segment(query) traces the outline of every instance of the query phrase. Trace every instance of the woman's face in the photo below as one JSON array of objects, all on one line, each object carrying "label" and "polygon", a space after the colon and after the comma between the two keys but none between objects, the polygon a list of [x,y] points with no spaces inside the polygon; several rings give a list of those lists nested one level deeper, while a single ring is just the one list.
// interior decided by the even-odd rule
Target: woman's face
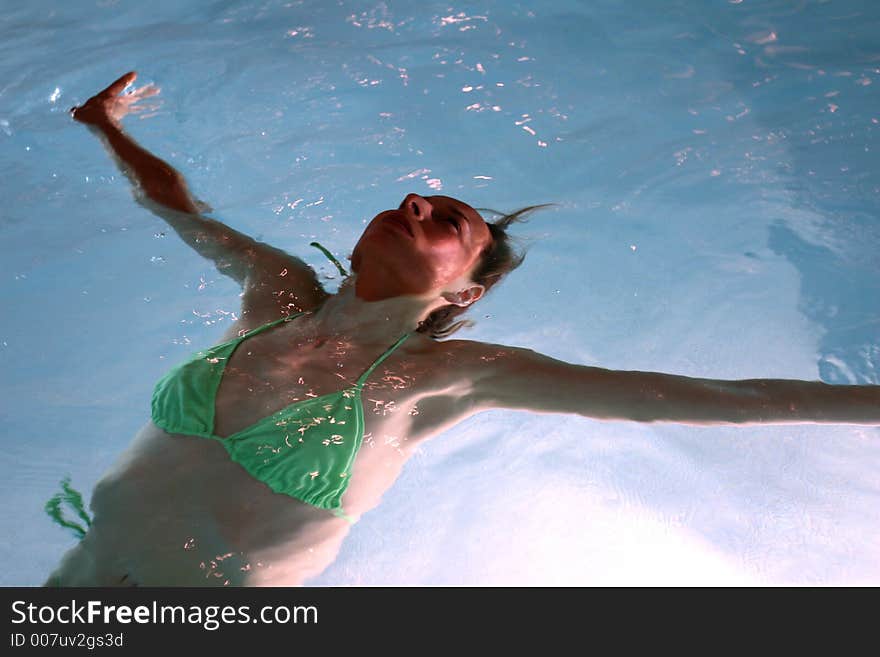
[{"label": "woman's face", "polygon": [[379,213],[367,226],[352,254],[352,268],[358,275],[358,295],[368,300],[375,300],[405,294],[422,294],[442,289],[469,275],[492,238],[484,220],[472,207],[456,199],[445,196],[421,196],[409,193],[398,208]]}]

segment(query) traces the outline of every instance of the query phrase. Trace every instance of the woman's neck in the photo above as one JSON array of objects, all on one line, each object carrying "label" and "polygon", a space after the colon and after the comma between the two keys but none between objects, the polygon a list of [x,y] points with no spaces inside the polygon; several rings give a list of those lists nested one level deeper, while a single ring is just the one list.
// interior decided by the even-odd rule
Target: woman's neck
[{"label": "woman's neck", "polygon": [[427,297],[404,295],[376,301],[365,301],[357,296],[354,283],[350,281],[343,284],[337,293],[328,297],[312,317],[318,334],[326,336],[337,335],[345,335],[358,341],[367,343],[385,342],[392,338],[415,330],[420,322],[434,309],[442,305],[442,299],[433,300]]}]

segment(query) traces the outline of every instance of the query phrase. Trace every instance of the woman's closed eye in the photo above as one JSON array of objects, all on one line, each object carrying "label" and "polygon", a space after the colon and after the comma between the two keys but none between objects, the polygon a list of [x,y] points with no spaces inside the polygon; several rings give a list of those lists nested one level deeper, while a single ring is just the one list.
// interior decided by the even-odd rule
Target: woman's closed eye
[{"label": "woman's closed eye", "polygon": [[461,231],[461,227],[458,219],[452,216],[443,217],[443,221],[449,222],[454,226],[456,231],[460,233]]}]

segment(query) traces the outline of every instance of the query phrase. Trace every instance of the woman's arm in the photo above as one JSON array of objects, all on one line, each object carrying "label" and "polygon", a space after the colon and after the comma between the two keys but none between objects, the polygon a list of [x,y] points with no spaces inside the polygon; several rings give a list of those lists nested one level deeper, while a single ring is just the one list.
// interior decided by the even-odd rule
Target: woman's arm
[{"label": "woman's arm", "polygon": [[182,213],[198,214],[200,210],[199,203],[191,196],[183,176],[168,163],[156,157],[141,147],[122,130],[121,119],[128,114],[142,110],[137,103],[142,100],[159,94],[159,89],[152,85],[148,85],[128,94],[121,93],[134,82],[137,76],[135,72],[128,72],[80,106],[71,109],[71,115],[76,121],[88,125],[100,136],[123,171],[131,180],[136,190],[161,206]]},{"label": "woman's arm", "polygon": [[189,246],[215,263],[219,271],[233,278],[245,287],[244,305],[247,310],[274,311],[273,306],[294,304],[297,309],[307,309],[320,303],[326,295],[313,270],[301,260],[281,250],[262,243],[215,220],[201,215],[207,206],[193,197],[182,174],[167,163],[144,149],[125,133],[120,120],[129,113],[140,111],[139,101],[157,95],[159,89],[149,84],[129,94],[121,93],[136,80],[136,72],[129,72],[82,105],[71,110],[74,119],[89,126],[102,140],[125,175],[130,179],[139,202],[166,221]]},{"label": "woman's arm", "polygon": [[829,385],[822,382],[778,379],[714,380],[651,372],[619,371],[576,365],[553,359],[530,350],[483,344],[482,366],[475,377],[474,394],[477,408],[484,409],[497,407],[555,413],[574,413],[597,419],[684,423],[697,425],[762,423],[773,424],[818,423],[880,425],[880,385]]}]

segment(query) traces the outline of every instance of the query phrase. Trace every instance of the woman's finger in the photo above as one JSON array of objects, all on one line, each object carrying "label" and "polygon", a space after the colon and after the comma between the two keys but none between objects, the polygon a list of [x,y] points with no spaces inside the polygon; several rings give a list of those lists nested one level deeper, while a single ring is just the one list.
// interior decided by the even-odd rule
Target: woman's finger
[{"label": "woman's finger", "polygon": [[161,102],[157,102],[153,103],[149,103],[144,105],[134,105],[130,107],[128,111],[132,113],[140,113],[153,111],[158,110],[161,106]]},{"label": "woman's finger", "polygon": [[160,93],[160,88],[153,83],[149,83],[133,92],[131,95],[136,97],[138,99],[142,99],[154,96]]},{"label": "woman's finger", "polygon": [[131,71],[122,76],[110,85],[104,90],[98,94],[98,96],[105,97],[110,97],[119,95],[126,87],[133,83],[137,76],[137,72]]}]

